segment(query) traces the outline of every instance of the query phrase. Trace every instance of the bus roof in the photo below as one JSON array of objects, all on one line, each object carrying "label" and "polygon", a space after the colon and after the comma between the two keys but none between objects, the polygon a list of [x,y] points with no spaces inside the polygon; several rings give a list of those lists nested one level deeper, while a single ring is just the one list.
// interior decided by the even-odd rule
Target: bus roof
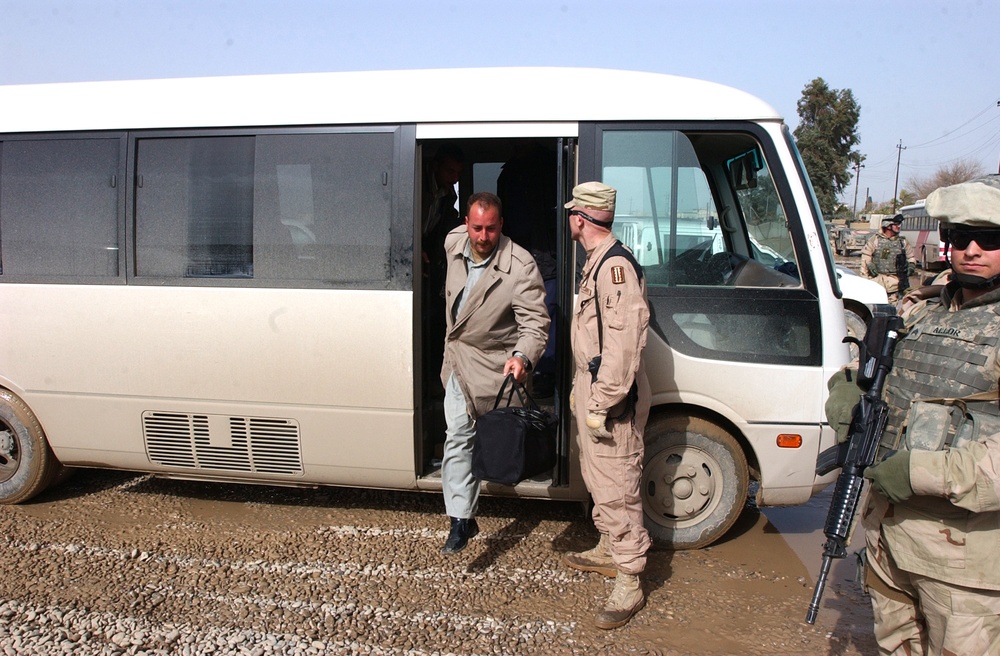
[{"label": "bus roof", "polygon": [[774,108],[750,94],[715,83],[664,74],[604,69],[538,67],[534,68],[484,68],[318,73],[86,82],[0,86],[0,129],[1,133],[238,126],[409,123],[686,120],[781,120]]},{"label": "bus roof", "polygon": [[[921,199],[910,205],[904,206],[899,208],[899,212],[905,214],[917,214],[924,210],[926,199]],[[926,215],[925,211],[923,215]]]}]

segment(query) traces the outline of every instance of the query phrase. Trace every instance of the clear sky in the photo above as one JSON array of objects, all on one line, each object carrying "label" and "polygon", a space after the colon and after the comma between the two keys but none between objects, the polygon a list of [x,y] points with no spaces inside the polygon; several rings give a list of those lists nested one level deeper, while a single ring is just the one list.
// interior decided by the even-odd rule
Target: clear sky
[{"label": "clear sky", "polygon": [[[793,127],[798,123],[796,104],[809,81],[821,76],[832,89],[851,89],[861,109],[859,150],[868,158],[858,180],[842,196],[850,207],[857,187],[859,209],[867,191],[876,203],[892,199],[899,155],[899,188],[913,177],[930,177],[938,168],[966,159],[980,164],[985,172],[996,172],[1000,161],[1000,0],[981,0],[509,0],[0,0],[0,84],[269,73],[481,66],[586,66],[660,72],[706,79],[746,90],[772,104]],[[472,101],[464,90],[455,89],[455,102]]]}]

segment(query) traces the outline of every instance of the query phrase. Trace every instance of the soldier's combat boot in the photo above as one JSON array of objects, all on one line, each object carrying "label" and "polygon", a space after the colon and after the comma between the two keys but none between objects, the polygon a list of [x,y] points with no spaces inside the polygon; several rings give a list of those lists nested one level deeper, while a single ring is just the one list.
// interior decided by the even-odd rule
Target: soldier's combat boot
[{"label": "soldier's combat boot", "polygon": [[596,546],[589,550],[581,552],[571,552],[563,555],[562,560],[565,565],[571,568],[588,572],[595,572],[610,578],[616,577],[618,573],[609,548],[609,540],[607,535],[601,534],[600,540]]},{"label": "soldier's combat boot", "polygon": [[601,629],[608,630],[620,627],[627,623],[645,605],[645,596],[638,576],[619,572],[617,576],[615,586],[603,610],[595,616],[595,625]]}]

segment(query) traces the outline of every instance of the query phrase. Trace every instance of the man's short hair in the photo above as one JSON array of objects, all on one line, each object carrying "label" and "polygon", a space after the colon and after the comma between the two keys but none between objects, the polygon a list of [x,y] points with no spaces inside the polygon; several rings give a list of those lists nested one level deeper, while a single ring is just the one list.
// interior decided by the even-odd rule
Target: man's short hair
[{"label": "man's short hair", "polygon": [[478,204],[486,208],[496,208],[502,219],[502,201],[497,195],[490,192],[483,191],[472,194],[469,198],[466,205],[466,215],[471,210],[474,205]]}]

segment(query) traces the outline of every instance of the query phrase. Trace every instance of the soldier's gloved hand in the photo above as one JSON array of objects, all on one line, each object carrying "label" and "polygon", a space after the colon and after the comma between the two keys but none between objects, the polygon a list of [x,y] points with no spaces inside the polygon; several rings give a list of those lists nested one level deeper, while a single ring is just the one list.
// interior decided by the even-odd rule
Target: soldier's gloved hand
[{"label": "soldier's gloved hand", "polygon": [[607,416],[607,411],[592,411],[587,414],[586,424],[590,437],[595,443],[599,442],[601,438],[608,439],[612,439],[612,435],[606,426]]},{"label": "soldier's gloved hand", "polygon": [[910,459],[910,450],[901,450],[891,455],[878,464],[869,467],[864,470],[863,476],[871,480],[874,488],[895,504],[906,500],[913,496],[913,490],[911,485],[909,469]]},{"label": "soldier's gloved hand", "polygon": [[831,427],[836,431],[838,443],[846,441],[854,409],[863,391],[856,385],[857,375],[856,369],[844,368],[839,371],[830,378],[828,382],[829,395],[825,405],[826,417]]}]

